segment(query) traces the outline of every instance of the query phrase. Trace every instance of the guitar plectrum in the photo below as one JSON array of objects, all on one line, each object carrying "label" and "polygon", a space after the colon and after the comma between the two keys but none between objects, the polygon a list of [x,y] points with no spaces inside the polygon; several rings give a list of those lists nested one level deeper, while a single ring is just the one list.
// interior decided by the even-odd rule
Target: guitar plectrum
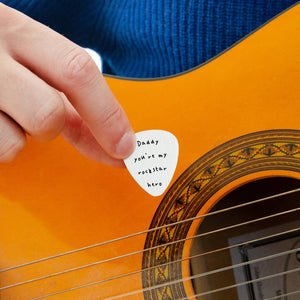
[{"label": "guitar plectrum", "polygon": [[124,160],[126,166],[128,170],[137,183],[148,193],[153,196],[161,196],[167,188],[172,178],[176,168],[179,150],[178,142],[175,136],[169,132],[161,130],[149,130],[136,133],[136,148],[132,155]]}]

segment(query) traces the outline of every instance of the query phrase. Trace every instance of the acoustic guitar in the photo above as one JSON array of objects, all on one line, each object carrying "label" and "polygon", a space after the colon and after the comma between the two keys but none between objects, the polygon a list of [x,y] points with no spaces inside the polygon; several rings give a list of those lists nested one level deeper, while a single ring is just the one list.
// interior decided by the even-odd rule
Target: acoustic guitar
[{"label": "acoustic guitar", "polygon": [[116,169],[93,162],[79,154],[61,138],[48,143],[39,143],[31,140],[19,157],[14,161],[0,166],[0,300],[55,299],[259,299],[300,299],[300,236],[299,232],[300,142],[300,4],[297,4],[260,28],[211,61],[187,72],[166,78],[150,80],[135,80],[107,77],[108,83],[128,115],[136,132],[153,129],[165,130],[174,134],[179,142],[179,158],[176,171],[169,187],[162,196],[152,197],[139,187],[126,169]]}]

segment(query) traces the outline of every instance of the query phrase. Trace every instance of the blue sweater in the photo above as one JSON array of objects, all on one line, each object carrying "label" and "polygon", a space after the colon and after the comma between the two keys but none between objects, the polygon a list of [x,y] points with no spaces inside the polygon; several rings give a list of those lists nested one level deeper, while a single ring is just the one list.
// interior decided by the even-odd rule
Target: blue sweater
[{"label": "blue sweater", "polygon": [[21,11],[35,19],[47,25],[82,46],[91,48],[100,53],[103,60],[103,72],[129,77],[159,77],[178,73],[191,68],[213,57],[271,18],[296,2],[295,0],[89,0],[85,1],[79,0],[4,0],[2,2]]}]

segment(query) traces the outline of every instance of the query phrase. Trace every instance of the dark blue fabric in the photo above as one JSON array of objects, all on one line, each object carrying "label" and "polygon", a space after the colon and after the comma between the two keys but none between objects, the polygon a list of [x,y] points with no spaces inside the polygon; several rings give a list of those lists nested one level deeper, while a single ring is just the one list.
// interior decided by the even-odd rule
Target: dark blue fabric
[{"label": "dark blue fabric", "polygon": [[104,62],[104,72],[129,77],[159,77],[178,73],[191,68],[213,57],[271,18],[296,2],[295,0],[175,0],[74,0],[4,0],[2,2],[23,12],[35,19],[47,25],[82,46],[92,48],[100,53]]}]

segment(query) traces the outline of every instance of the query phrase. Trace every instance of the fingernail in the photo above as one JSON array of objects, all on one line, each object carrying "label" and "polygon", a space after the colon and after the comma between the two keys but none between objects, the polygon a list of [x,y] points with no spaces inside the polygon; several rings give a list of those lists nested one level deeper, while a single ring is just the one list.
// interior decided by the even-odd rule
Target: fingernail
[{"label": "fingernail", "polygon": [[135,135],[133,131],[127,131],[122,137],[116,147],[116,154],[115,152],[116,157],[122,159],[126,158],[131,155],[135,148],[136,144],[136,140]]}]

